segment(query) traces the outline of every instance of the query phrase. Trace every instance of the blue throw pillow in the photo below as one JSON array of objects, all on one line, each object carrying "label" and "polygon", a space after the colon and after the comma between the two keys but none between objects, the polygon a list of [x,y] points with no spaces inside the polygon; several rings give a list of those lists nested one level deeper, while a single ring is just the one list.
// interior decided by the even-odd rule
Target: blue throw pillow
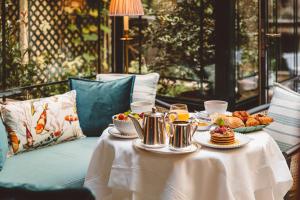
[{"label": "blue throw pillow", "polygon": [[1,171],[4,165],[4,163],[6,159],[7,154],[9,150],[8,143],[7,135],[6,130],[3,123],[1,119],[0,120],[0,171]]},{"label": "blue throw pillow", "polygon": [[102,131],[112,122],[112,116],[118,113],[125,112],[130,109],[130,104],[132,99],[133,85],[134,87],[135,76],[131,76],[129,77],[112,81],[104,82],[75,78],[70,78],[69,81],[71,90],[76,90],[77,94],[76,98],[77,110],[79,118],[80,125],[82,129],[84,134],[88,136],[97,136],[101,135]]}]

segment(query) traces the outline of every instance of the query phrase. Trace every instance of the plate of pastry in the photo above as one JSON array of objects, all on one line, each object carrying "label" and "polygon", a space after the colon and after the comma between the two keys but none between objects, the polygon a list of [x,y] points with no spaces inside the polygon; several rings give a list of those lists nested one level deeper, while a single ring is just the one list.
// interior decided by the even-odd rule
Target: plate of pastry
[{"label": "plate of pastry", "polygon": [[234,130],[228,127],[222,126],[221,126],[209,131],[205,132],[195,135],[194,140],[195,141],[200,144],[204,146],[213,148],[222,149],[229,149],[238,148],[243,146],[249,143],[252,139],[240,133],[234,132]]},{"label": "plate of pastry", "polygon": [[214,123],[218,125],[223,125],[232,129],[236,132],[243,133],[248,133],[257,131],[261,130],[268,125],[273,122],[273,118],[270,117],[265,114],[260,113],[251,115],[248,112],[244,111],[236,111],[232,113],[232,116],[223,115],[219,115],[215,118]]}]

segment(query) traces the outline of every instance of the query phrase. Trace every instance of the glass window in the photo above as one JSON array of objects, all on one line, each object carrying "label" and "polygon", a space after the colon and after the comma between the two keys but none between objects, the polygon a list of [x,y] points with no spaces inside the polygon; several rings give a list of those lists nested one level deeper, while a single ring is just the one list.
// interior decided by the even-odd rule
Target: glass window
[{"label": "glass window", "polygon": [[259,56],[258,47],[259,46],[258,41],[259,35],[258,31],[259,11],[258,0],[237,0],[236,3],[236,66],[237,88],[238,95],[237,96],[237,101],[241,101],[254,96],[258,95],[258,70],[259,64],[258,60]]},{"label": "glass window", "polygon": [[[144,1],[144,6],[146,14],[141,20],[136,19],[131,19],[131,25],[133,25],[132,34],[136,37],[130,44],[130,67],[129,72],[134,73],[139,73],[158,72],[161,76],[158,89],[158,94],[164,96],[181,98],[189,100],[208,98],[212,96],[214,92],[214,77],[215,57],[214,28],[215,24],[214,17],[213,1],[207,0],[200,0],[192,1],[186,0],[178,1],[168,0],[164,1],[156,0],[151,1]],[[139,39],[139,28],[141,28],[142,35]],[[143,43],[139,46],[140,38]]]}]

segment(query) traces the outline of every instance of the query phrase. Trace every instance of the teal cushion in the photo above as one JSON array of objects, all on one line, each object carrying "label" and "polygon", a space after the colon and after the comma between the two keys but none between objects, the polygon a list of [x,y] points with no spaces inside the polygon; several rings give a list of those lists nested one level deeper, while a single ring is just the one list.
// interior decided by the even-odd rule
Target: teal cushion
[{"label": "teal cushion", "polygon": [[3,167],[6,160],[6,157],[9,150],[8,143],[7,134],[3,123],[1,119],[0,120],[0,171],[1,171]]},{"label": "teal cushion", "polygon": [[63,143],[15,155],[7,159],[4,167],[0,173],[0,183],[7,184],[29,184],[44,187],[82,187],[84,180],[92,154],[98,139],[97,137],[89,137]]},{"label": "teal cushion", "polygon": [[89,80],[77,79],[73,78],[69,79],[70,85],[71,90],[76,90],[77,94],[76,101],[80,125],[85,135],[90,136],[99,136],[102,132],[112,121],[112,116],[119,113],[128,111],[130,109],[130,105],[132,98],[132,94],[135,78],[135,76],[128,77],[112,81],[104,82]]}]

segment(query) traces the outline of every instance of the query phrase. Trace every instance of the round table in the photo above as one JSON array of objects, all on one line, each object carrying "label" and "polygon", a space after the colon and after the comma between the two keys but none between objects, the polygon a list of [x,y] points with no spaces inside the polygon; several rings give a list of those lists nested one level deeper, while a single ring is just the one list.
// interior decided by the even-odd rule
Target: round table
[{"label": "round table", "polygon": [[[90,189],[95,195],[97,200],[115,199],[120,200],[124,199],[145,200],[214,200],[260,200],[283,199],[284,196],[292,186],[292,178],[286,162],[275,141],[266,133],[262,131],[248,134],[246,135],[254,139],[245,146],[237,149],[227,150],[222,150],[203,147],[198,151],[194,153],[182,155],[161,155],[137,149],[133,146],[133,140],[119,139],[109,135],[107,128],[100,137],[96,148],[92,156],[86,177],[84,186]],[[196,132],[195,137],[202,132]]]}]

